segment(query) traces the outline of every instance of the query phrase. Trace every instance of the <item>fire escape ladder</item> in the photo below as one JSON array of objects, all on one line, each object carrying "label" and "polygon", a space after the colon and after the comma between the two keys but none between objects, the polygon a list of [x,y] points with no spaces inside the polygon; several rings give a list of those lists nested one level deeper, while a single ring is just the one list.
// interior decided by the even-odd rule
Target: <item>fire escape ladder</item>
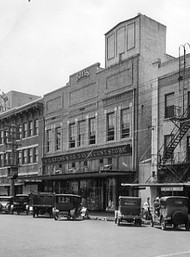
[{"label": "fire escape ladder", "polygon": [[[171,120],[175,125],[175,126],[171,132],[170,134],[172,135],[171,139],[168,143],[167,145],[163,145],[158,152],[158,156],[160,156],[160,158],[158,166],[161,166],[165,164],[169,158],[171,158],[173,153],[175,149],[182,139],[189,129],[190,127],[190,114],[189,116],[190,111],[190,107],[188,107],[181,117],[177,117],[171,118]],[[163,149],[163,154],[161,157],[161,152]],[[178,125],[177,123],[176,121],[178,121]],[[172,120],[174,119],[175,121]]]},{"label": "fire escape ladder", "polygon": [[188,130],[189,130],[190,126],[190,121],[186,121],[188,122],[183,122],[181,126],[178,130],[177,132],[172,138],[168,145],[165,147],[163,159],[163,164],[165,164],[167,160],[171,157],[175,149],[182,139]]}]

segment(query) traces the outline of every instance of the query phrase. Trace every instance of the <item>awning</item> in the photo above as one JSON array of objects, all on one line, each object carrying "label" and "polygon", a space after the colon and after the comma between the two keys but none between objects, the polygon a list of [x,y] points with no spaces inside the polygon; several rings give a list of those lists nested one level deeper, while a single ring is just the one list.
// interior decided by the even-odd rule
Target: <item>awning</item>
[{"label": "awning", "polygon": [[[41,180],[60,180],[77,179],[94,178],[112,177],[121,176],[126,176],[132,174],[132,172],[127,172],[109,171],[103,171],[99,172],[93,172],[79,173],[63,174],[45,175],[38,176],[32,177],[27,177],[26,180],[30,180],[34,179]],[[23,179],[25,182],[24,178]]]},{"label": "awning", "polygon": [[187,182],[183,183],[138,183],[134,184],[124,183],[120,184],[123,186],[134,187],[175,187],[190,186],[190,182]]},{"label": "awning", "polygon": [[[5,184],[0,184],[0,187],[10,187],[10,183],[3,183]],[[20,186],[25,184],[22,182],[15,182],[14,185],[16,186]]]}]

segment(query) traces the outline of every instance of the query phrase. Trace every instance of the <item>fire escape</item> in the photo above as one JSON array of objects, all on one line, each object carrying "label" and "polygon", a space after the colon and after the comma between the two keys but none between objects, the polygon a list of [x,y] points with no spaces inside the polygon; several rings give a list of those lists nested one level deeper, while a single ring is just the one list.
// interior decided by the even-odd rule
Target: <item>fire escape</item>
[{"label": "fire escape", "polygon": [[[181,161],[176,163],[174,159],[174,151],[181,141],[189,129],[190,127],[190,102],[185,110],[185,102],[184,100],[185,96],[184,92],[187,85],[186,84],[188,81],[188,77],[186,73],[186,44],[182,45],[184,52],[183,56],[180,55],[180,51],[181,45],[179,48],[179,75],[178,80],[179,84],[179,88],[181,88],[182,98],[182,115],[175,115],[169,119],[174,123],[174,127],[170,134],[170,139],[162,146],[158,152],[158,181],[161,182],[165,181],[170,182],[183,182],[187,180],[187,175],[190,171],[190,163],[186,155]],[[190,47],[189,43],[188,46]]]}]

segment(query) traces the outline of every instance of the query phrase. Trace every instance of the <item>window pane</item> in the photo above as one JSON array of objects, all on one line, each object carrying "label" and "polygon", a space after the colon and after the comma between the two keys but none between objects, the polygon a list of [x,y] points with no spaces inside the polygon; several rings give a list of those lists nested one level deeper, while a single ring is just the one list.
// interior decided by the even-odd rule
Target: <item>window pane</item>
[{"label": "window pane", "polygon": [[56,139],[55,146],[55,150],[60,150],[61,146],[61,127],[57,127],[55,130],[55,141]]},{"label": "window pane", "polygon": [[75,124],[70,124],[69,129],[69,147],[71,148],[75,147]]},{"label": "window pane", "polygon": [[121,138],[125,138],[130,136],[130,131],[131,121],[131,117],[130,108],[126,108],[128,109],[123,109],[121,112]]},{"label": "window pane", "polygon": [[77,124],[79,124],[79,133],[78,137],[79,135],[78,142],[79,147],[80,146],[85,145],[85,136],[86,126],[86,122],[85,121],[81,121]]},{"label": "window pane", "polygon": [[111,113],[107,115],[107,140],[109,141],[114,140],[114,113]]}]

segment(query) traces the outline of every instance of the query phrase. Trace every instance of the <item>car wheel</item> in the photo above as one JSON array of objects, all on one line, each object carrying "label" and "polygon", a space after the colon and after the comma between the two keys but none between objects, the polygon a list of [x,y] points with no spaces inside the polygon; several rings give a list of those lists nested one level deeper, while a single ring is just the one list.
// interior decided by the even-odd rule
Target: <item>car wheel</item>
[{"label": "car wheel", "polygon": [[187,222],[185,225],[186,232],[187,231],[189,231],[190,227],[190,225],[188,221]]},{"label": "car wheel", "polygon": [[117,225],[120,226],[120,220],[121,219],[117,218]]},{"label": "car wheel", "polygon": [[166,229],[166,225],[163,218],[161,220],[161,229],[164,230]]}]

